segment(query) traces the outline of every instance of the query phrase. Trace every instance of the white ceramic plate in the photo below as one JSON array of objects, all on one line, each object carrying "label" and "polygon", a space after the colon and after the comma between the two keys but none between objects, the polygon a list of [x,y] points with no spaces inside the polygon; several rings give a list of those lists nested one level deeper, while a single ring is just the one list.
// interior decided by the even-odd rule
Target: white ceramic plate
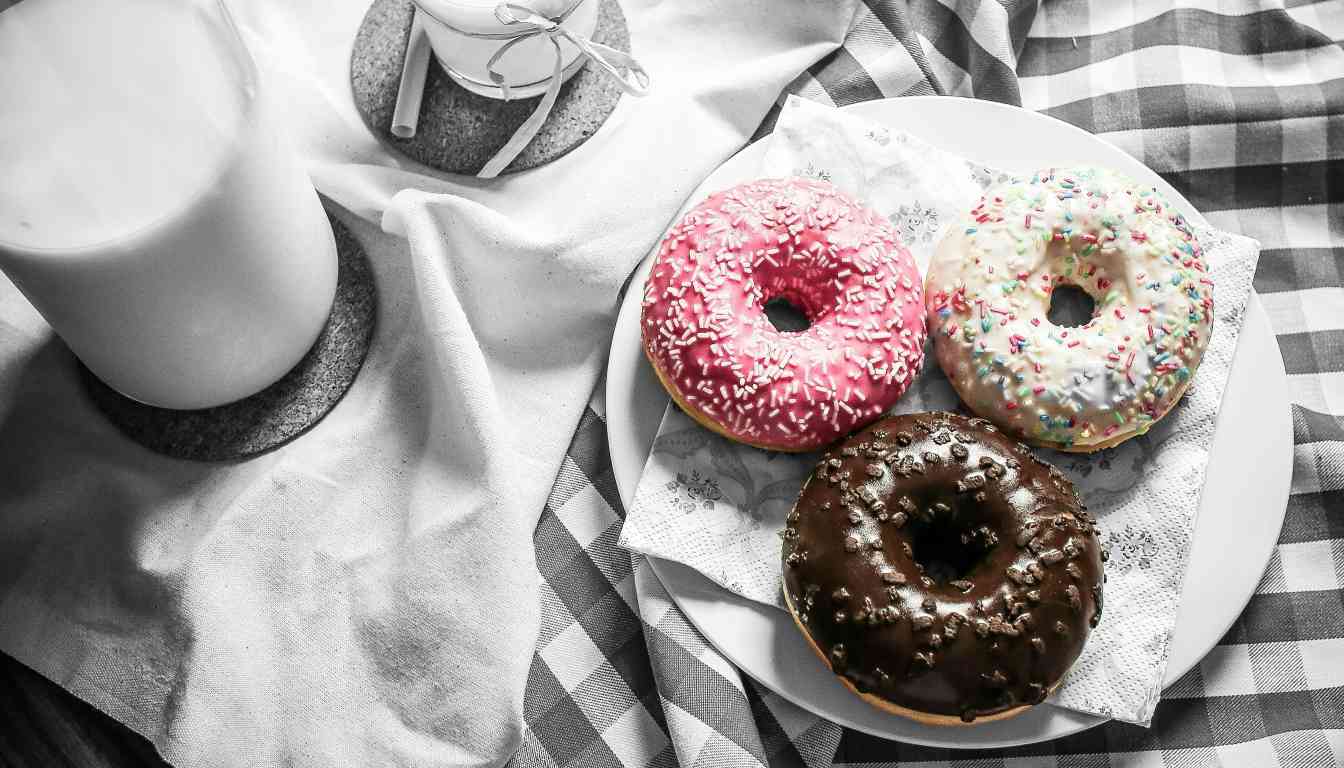
[{"label": "white ceramic plate", "polygon": [[[1280,531],[1291,480],[1293,442],[1286,376],[1274,336],[1258,298],[1252,294],[1218,422],[1190,562],[1165,679],[1168,684],[1187,672],[1228,630],[1254,592]],[[812,712],[854,729],[905,742],[952,748],[986,748],[1026,744],[1061,737],[1105,721],[1045,704],[1009,720],[953,728],[923,725],[873,709],[843,688],[808,648],[790,617],[780,610],[741,599],[680,564],[655,559],[653,568],[686,616],[725,657],[768,688]],[[1143,164],[1097,137],[1053,118],[992,102],[946,97],[910,97],[854,104],[846,109],[987,165],[1017,171],[1075,164],[1107,165],[1160,188],[1192,221],[1205,222],[1183,197]],[[644,360],[640,342],[639,297],[651,260],[646,259],[634,276],[617,322],[607,374],[608,437],[616,480],[628,508],[669,398]],[[710,175],[687,201],[687,208],[714,191],[757,177],[764,149],[763,141],[745,148]]]}]

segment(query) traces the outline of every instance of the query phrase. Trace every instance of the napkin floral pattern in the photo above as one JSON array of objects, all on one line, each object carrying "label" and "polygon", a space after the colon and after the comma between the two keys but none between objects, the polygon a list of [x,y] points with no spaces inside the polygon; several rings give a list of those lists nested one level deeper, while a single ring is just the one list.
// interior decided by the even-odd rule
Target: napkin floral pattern
[{"label": "napkin floral pattern", "polygon": [[[1099,521],[1111,557],[1106,567],[1106,614],[1064,684],[1050,701],[1057,706],[1147,725],[1159,697],[1218,410],[1237,343],[1260,247],[1254,240],[1213,230],[1197,229],[1215,285],[1216,327],[1198,374],[1182,404],[1152,430],[1117,447],[1088,455],[1038,452],[1068,474]],[[783,608],[780,592],[780,536],[785,518],[817,456],[764,451],[726,440],[701,427],[674,406],[668,407],[621,534],[620,544],[634,551],[686,564],[728,590],[749,599]],[[975,165],[910,136],[813,103],[791,98],[781,115],[763,164],[761,176],[799,175],[827,179],[890,218],[924,272],[941,231],[990,184],[1010,177],[1007,172]],[[958,399],[929,351],[924,371],[893,410],[901,413],[959,407]]]}]

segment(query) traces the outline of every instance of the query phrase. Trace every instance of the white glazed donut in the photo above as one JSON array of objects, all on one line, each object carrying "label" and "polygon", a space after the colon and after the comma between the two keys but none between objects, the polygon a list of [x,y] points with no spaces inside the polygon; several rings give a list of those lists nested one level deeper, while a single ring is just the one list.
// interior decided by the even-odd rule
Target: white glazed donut
[{"label": "white glazed donut", "polygon": [[[962,399],[972,410],[1029,443],[1069,451],[1088,452],[1106,448],[1145,432],[1177,403],[1195,373],[1211,335],[1213,315],[1212,286],[1199,245],[1187,221],[1155,190],[1107,169],[1050,169],[989,188],[976,206],[944,236],[930,265],[926,283],[927,318],[939,363]],[[1047,319],[1054,289],[1065,284],[1077,286],[1095,300],[1093,319],[1078,328],[1059,327]]]}]

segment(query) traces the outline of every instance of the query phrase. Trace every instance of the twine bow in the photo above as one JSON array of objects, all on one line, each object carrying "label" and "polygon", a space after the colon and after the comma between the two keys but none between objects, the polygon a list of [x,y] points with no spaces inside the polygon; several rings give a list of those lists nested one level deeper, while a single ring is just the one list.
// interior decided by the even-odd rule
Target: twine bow
[{"label": "twine bow", "polygon": [[637,61],[629,54],[591,40],[564,27],[563,23],[581,3],[589,0],[579,0],[557,16],[548,17],[521,3],[503,1],[494,8],[494,16],[503,24],[518,29],[500,33],[475,33],[451,27],[462,34],[473,37],[506,40],[488,61],[486,69],[492,83],[500,89],[505,100],[511,99],[511,84],[496,68],[502,58],[517,45],[533,38],[544,37],[550,42],[554,53],[553,70],[543,97],[532,113],[503,146],[477,173],[479,178],[494,178],[508,166],[536,136],[553,108],[563,82],[564,57],[560,44],[562,38],[578,48],[579,54],[614,79],[624,92],[636,96],[646,95],[650,78]]}]

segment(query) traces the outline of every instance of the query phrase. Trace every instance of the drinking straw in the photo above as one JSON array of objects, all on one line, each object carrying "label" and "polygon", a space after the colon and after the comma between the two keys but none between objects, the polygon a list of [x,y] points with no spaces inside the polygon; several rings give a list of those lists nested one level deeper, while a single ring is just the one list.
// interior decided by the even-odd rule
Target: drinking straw
[{"label": "drinking straw", "polygon": [[423,12],[416,7],[407,45],[395,108],[392,118],[391,131],[395,137],[408,138],[415,136],[426,79],[431,48],[423,24]]}]

